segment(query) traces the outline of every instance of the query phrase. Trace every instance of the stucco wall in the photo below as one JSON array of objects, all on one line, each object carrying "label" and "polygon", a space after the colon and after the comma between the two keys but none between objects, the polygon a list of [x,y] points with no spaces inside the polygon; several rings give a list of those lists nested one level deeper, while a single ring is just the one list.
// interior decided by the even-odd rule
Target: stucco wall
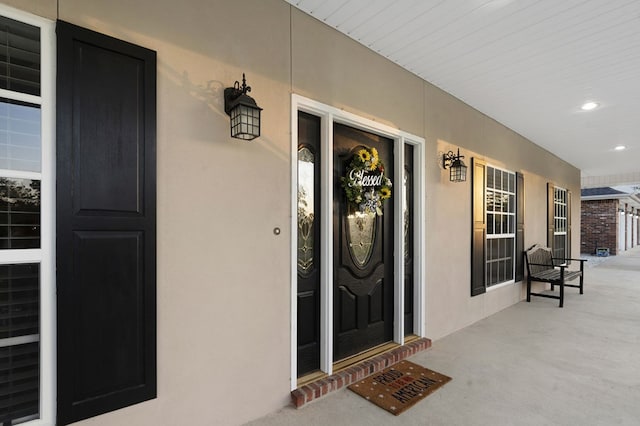
[{"label": "stucco wall", "polygon": [[[287,405],[290,382],[290,197],[291,93],[296,93],[426,138],[426,218],[427,253],[426,278],[426,336],[437,339],[521,300],[522,285],[512,285],[470,299],[470,182],[452,185],[440,165],[442,152],[459,147],[468,165],[472,155],[525,175],[525,246],[546,241],[546,184],[549,180],[574,191],[573,227],[579,229],[579,171],[460,101],[279,0],[191,0],[180,2],[149,0],[30,0],[5,2],[53,20],[59,7],[59,18],[158,51],[158,398],[82,422],[89,425],[239,424]],[[243,71],[253,89],[251,94],[264,109],[262,136],[251,143],[229,138],[229,121],[223,110],[222,90],[242,77]],[[573,253],[579,253],[579,232],[574,232]],[[275,226],[283,231],[278,237],[272,233]]]},{"label": "stucco wall", "polygon": [[[158,399],[95,418],[85,423],[103,425],[238,424],[288,403],[290,366],[289,245],[288,231],[290,191],[290,113],[289,6],[280,1],[142,1],[60,0],[60,19],[157,50],[158,64],[158,155],[158,224]],[[229,138],[229,119],[223,108],[223,90],[241,78],[244,71],[260,106],[264,107],[262,137],[252,143]],[[277,237],[272,231],[279,226],[284,232]]]},{"label": "stucco wall", "polygon": [[[525,249],[537,243],[547,245],[547,181],[568,189],[574,194],[580,194],[580,176],[578,170],[514,132],[429,83],[425,83],[425,125],[423,134],[427,142],[427,274],[426,293],[427,313],[426,326],[428,338],[437,339],[512,305],[524,297],[525,288],[520,284],[492,289],[482,296],[470,297],[471,182],[451,183],[448,179],[448,173],[441,168],[442,153],[460,148],[469,167],[472,157],[477,157],[494,166],[523,173],[525,184]],[[572,253],[579,253],[580,210],[578,196],[573,197],[572,229],[576,230],[572,238]]]}]

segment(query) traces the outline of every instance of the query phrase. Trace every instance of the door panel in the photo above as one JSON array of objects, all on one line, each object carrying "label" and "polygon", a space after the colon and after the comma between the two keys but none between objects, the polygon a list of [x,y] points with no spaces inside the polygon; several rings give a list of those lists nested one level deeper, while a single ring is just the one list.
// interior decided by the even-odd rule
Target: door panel
[{"label": "door panel", "polygon": [[383,202],[383,216],[362,217],[355,214],[355,207],[348,204],[340,183],[355,152],[364,147],[377,149],[381,160],[385,165],[385,176],[393,176],[393,141],[386,138],[340,124],[334,124],[334,335],[334,357],[336,361],[391,340],[393,336],[393,207],[391,199]]}]

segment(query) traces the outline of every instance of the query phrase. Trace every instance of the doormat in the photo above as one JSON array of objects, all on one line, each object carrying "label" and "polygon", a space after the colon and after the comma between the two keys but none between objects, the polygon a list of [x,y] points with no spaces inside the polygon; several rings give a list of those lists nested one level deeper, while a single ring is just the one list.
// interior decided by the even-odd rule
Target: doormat
[{"label": "doormat", "polygon": [[356,383],[352,384],[348,388],[364,398],[395,415],[398,415],[418,402],[451,380],[451,378],[408,361],[402,361],[397,364]]}]

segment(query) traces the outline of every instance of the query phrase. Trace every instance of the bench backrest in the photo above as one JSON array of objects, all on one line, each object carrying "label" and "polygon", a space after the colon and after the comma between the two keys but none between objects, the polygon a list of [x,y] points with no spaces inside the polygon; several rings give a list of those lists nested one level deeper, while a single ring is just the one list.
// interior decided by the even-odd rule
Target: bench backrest
[{"label": "bench backrest", "polygon": [[[549,248],[541,246],[536,244],[525,252],[525,256],[527,265],[527,270],[529,275],[534,275],[541,271],[555,268],[554,267],[552,257],[552,250]],[[536,265],[529,265],[531,264],[538,264]],[[544,266],[538,266],[540,265],[546,265]]]}]

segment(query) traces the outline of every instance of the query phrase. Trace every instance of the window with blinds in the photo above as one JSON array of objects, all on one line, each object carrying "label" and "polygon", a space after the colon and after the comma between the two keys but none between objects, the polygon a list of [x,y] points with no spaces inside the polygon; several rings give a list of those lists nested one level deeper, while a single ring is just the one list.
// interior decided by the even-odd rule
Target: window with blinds
[{"label": "window with blinds", "polygon": [[514,280],[515,254],[516,202],[516,178],[515,173],[488,166],[486,166],[486,187],[485,191],[486,201],[485,207],[486,211],[486,222],[487,226],[486,237],[486,286],[489,287],[497,284]]},{"label": "window with blinds", "polygon": [[566,258],[567,234],[567,210],[567,190],[562,188],[554,187],[554,224],[553,257],[561,259]]},{"label": "window with blinds", "polygon": [[0,16],[0,120],[0,426],[12,425],[40,418],[41,385],[40,358],[41,261],[42,255],[40,234],[41,220],[42,142],[41,127],[41,75],[40,28]]},{"label": "window with blinds", "polygon": [[40,28],[0,16],[0,88],[31,95],[40,96]]}]

